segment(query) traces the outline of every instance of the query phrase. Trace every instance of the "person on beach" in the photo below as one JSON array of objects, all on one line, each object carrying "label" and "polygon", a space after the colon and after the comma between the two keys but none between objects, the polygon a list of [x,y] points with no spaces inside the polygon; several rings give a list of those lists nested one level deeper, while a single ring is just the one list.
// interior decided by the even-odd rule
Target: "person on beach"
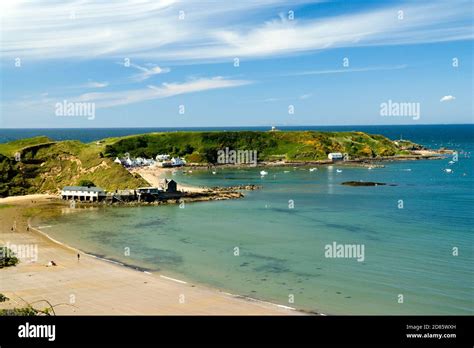
[{"label": "person on beach", "polygon": [[80,254],[78,252],[77,256],[78,262],[80,259]]}]

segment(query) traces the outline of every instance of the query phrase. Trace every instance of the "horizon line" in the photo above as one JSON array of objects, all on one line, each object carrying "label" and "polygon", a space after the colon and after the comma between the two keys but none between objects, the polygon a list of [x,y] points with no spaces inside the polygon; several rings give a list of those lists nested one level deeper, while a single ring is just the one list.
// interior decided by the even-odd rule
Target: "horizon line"
[{"label": "horizon line", "polygon": [[128,126],[120,127],[42,127],[24,128],[10,127],[0,128],[0,131],[5,130],[39,130],[62,129],[110,129],[143,129],[150,128],[173,129],[185,129],[194,128],[198,129],[203,128],[245,128],[278,127],[284,128],[287,127],[363,127],[384,126],[388,127],[397,126],[434,126],[467,125],[474,125],[474,122],[470,123],[438,123],[412,124],[370,124],[334,125],[254,125],[232,126],[180,126],[176,127],[172,126],[140,126],[126,127]]}]

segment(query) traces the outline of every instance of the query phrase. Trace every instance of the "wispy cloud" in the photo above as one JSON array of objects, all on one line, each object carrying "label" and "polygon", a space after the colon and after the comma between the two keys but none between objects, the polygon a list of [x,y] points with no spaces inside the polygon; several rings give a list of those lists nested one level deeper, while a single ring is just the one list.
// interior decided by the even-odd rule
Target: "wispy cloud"
[{"label": "wispy cloud", "polygon": [[443,96],[440,100],[440,102],[447,102],[454,101],[456,98],[454,96],[450,95],[445,95],[447,96]]},{"label": "wispy cloud", "polygon": [[[100,57],[136,57],[164,62],[190,62],[208,60],[225,60],[235,57],[250,58],[265,58],[331,48],[382,45],[410,44],[473,39],[471,0],[441,1],[404,3],[397,6],[383,4],[364,11],[317,18],[299,18],[297,7],[309,1],[292,2],[276,0],[244,1],[236,2],[214,1],[211,6],[203,6],[199,1],[183,2],[171,0],[154,0],[99,2],[88,0],[72,0],[59,2],[31,1],[7,1],[1,3],[2,34],[0,51],[4,57],[27,57],[31,59],[50,59],[73,58],[90,59]],[[295,9],[295,21],[276,16],[279,10]],[[268,14],[274,12],[275,20],[261,21],[263,12],[268,19]],[[180,9],[186,14],[184,19],[178,19]],[[398,10],[404,10],[403,20],[398,17]],[[145,79],[153,74],[153,68],[150,75],[143,71]]]},{"label": "wispy cloud", "polygon": [[[140,73],[132,76],[132,80],[139,82],[146,80],[151,77],[155,75],[167,73],[171,70],[168,68],[163,68],[159,66],[151,64],[150,63],[150,68],[144,67],[137,64],[130,63],[130,67],[132,67],[140,71]],[[120,64],[124,65],[123,63]]]},{"label": "wispy cloud", "polygon": [[402,65],[373,67],[353,68],[330,69],[324,70],[316,70],[297,72],[290,73],[281,75],[284,76],[298,76],[311,75],[334,74],[346,73],[357,72],[361,72],[391,70],[395,70],[404,69],[408,66],[404,64]]},{"label": "wispy cloud", "polygon": [[110,84],[107,82],[101,82],[89,81],[89,82],[81,86],[81,87],[88,88],[103,88],[108,86]]},{"label": "wispy cloud", "polygon": [[92,92],[74,96],[49,96],[34,100],[30,98],[21,102],[21,106],[26,107],[33,107],[60,102],[65,99],[71,102],[91,102],[95,103],[97,108],[105,108],[123,105],[138,103],[143,101],[166,98],[184,94],[200,92],[217,89],[236,87],[251,84],[253,81],[228,79],[223,77],[217,76],[218,77],[196,79],[184,82],[164,83],[158,86],[150,85],[143,88],[135,89],[131,89],[113,92]]}]

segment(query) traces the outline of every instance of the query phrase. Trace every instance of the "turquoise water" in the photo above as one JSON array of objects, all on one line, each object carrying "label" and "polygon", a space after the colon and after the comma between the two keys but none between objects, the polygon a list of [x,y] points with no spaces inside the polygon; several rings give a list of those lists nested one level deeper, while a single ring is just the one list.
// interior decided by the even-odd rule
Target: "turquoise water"
[{"label": "turquoise water", "polygon": [[[55,238],[87,251],[180,278],[217,287],[232,292],[299,308],[333,314],[474,314],[473,197],[473,160],[470,155],[474,147],[468,136],[458,133],[440,136],[435,144],[463,151],[454,165],[447,164],[450,159],[391,163],[382,168],[343,168],[339,174],[337,168],[323,167],[311,172],[306,168],[283,168],[265,169],[270,173],[262,179],[259,174],[260,169],[236,170],[220,170],[215,176],[208,172],[178,173],[174,178],[179,182],[201,185],[261,184],[263,189],[245,193],[245,198],[240,200],[192,203],[180,208],[176,206],[92,209],[80,214],[67,214],[45,223],[53,227],[44,230]],[[334,243],[364,245],[365,261],[359,262],[353,258],[325,258],[325,245]],[[341,181],[360,180],[393,183],[398,186],[357,187],[341,186]],[[459,256],[452,256],[453,247],[458,247]],[[398,294],[403,294],[404,303],[398,303]],[[454,171],[449,174],[442,170],[449,167]],[[294,209],[289,208],[289,200],[294,201]],[[399,200],[403,200],[403,209],[399,209]],[[239,247],[239,255],[235,256],[235,247]],[[430,137],[425,143],[433,144]],[[130,256],[123,255],[129,249]]]}]

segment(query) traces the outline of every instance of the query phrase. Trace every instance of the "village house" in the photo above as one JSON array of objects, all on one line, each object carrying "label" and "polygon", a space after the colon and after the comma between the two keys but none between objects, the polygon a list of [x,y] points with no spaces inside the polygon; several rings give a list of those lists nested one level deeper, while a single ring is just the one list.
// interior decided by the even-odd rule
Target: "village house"
[{"label": "village house", "polygon": [[164,191],[168,193],[173,193],[177,192],[177,183],[173,180],[164,179],[162,185],[163,192]]},{"label": "village house", "polygon": [[329,153],[328,155],[328,159],[335,161],[338,160],[343,160],[344,157],[342,153],[338,152],[334,152],[336,153]]},{"label": "village house", "polygon": [[101,188],[97,187],[75,186],[64,186],[61,192],[61,198],[65,200],[73,200],[95,202],[105,199],[106,195],[105,191]]},{"label": "village house", "polygon": [[166,161],[170,159],[170,155],[166,154],[158,154],[155,159],[157,160],[155,161]]},{"label": "village house", "polygon": [[114,161],[115,163],[120,164],[126,167],[137,167],[152,166],[156,164],[156,161],[153,159],[148,159],[140,157],[133,159],[129,157],[120,159],[121,158],[116,157]]},{"label": "village house", "polygon": [[174,158],[172,158],[171,161],[172,166],[183,166],[187,163],[186,162],[185,160],[178,157]]}]

